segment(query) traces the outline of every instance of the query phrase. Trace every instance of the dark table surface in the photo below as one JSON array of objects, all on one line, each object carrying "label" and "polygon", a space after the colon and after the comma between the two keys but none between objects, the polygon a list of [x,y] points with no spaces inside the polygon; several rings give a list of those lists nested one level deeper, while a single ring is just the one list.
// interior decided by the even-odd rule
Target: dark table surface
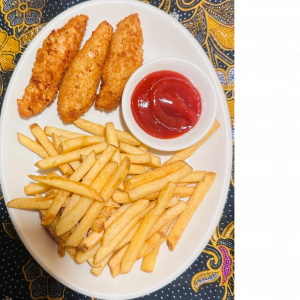
[{"label": "dark table surface", "polygon": [[[160,290],[138,299],[216,299],[229,300],[234,298],[234,162],[233,164],[231,182],[226,202],[222,216],[213,236],[202,253],[196,260],[182,275]],[[143,0],[151,5],[155,6],[169,14],[190,31],[201,45],[209,57],[217,73],[224,90],[229,109],[232,127],[232,133],[234,138],[234,0],[192,0],[186,2],[182,0]],[[31,256],[20,240],[9,217],[4,201],[0,185],[0,213],[2,226],[0,228],[0,299],[46,299],[50,300],[67,299],[90,299],[90,297],[80,294],[64,286],[46,273]],[[30,42],[45,24],[61,12],[83,1],[79,0],[65,0],[61,1],[43,0],[0,0],[0,109],[4,98],[6,89],[15,67],[20,57]],[[27,8],[24,12],[20,12],[20,6],[25,3]]]}]

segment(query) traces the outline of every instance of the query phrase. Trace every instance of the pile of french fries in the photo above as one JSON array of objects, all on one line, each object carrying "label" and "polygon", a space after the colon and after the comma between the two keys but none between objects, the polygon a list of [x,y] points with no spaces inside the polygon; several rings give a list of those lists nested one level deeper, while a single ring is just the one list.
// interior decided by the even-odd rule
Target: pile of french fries
[{"label": "pile of french fries", "polygon": [[[36,182],[24,187],[25,194],[35,197],[14,199],[7,204],[7,207],[39,210],[42,224],[58,245],[58,253],[62,258],[67,251],[76,263],[81,264],[87,261],[91,266],[91,273],[96,276],[100,275],[105,267],[109,266],[112,277],[129,272],[136,261],[143,257],[141,271],[153,272],[160,247],[166,240],[169,249],[173,251],[189,221],[215,179],[216,174],[212,172],[196,171],[185,161],[217,130],[220,125],[217,119],[209,132],[203,139],[193,146],[178,152],[162,165],[160,157],[149,153],[147,148],[130,133],[115,129],[114,123],[108,123],[104,126],[80,118],[73,123],[87,133],[86,135],[48,126],[43,130],[37,123],[29,126],[35,141],[18,132],[19,142],[42,158],[35,165],[42,170],[57,168],[62,173],[50,172],[45,176],[27,175]],[[181,199],[189,196],[187,202]]]}]

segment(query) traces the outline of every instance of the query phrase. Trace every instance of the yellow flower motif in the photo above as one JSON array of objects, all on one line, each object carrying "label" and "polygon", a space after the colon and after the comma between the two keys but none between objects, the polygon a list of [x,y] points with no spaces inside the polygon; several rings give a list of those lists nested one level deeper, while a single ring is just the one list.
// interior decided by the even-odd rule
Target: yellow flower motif
[{"label": "yellow flower motif", "polygon": [[41,11],[45,5],[44,0],[4,0],[0,2],[2,12],[5,16],[5,20],[9,25],[10,27],[14,27],[38,25],[40,23],[42,15]]},{"label": "yellow flower motif", "polygon": [[234,49],[234,29],[232,26],[231,28],[221,25],[213,19],[211,17],[207,17],[207,22],[208,30],[216,39],[221,45],[223,48],[228,49]]},{"label": "yellow flower motif", "polygon": [[21,46],[19,41],[17,40],[12,36],[8,36],[7,32],[6,32],[0,28],[0,71],[5,72],[11,71],[13,70],[15,66],[14,62],[15,58],[15,55],[20,52],[21,52]]}]

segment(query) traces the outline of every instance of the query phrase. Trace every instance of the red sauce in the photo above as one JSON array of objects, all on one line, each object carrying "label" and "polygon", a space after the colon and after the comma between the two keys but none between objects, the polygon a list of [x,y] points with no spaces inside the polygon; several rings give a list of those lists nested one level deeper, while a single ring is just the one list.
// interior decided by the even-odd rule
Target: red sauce
[{"label": "red sauce", "polygon": [[178,137],[191,129],[197,122],[200,116],[201,110],[201,97],[198,91],[192,83],[187,78],[180,74],[175,72],[166,70],[152,73],[143,78],[136,87],[132,95],[131,102],[131,109],[136,122],[142,129],[150,135],[159,138],[166,139]]}]

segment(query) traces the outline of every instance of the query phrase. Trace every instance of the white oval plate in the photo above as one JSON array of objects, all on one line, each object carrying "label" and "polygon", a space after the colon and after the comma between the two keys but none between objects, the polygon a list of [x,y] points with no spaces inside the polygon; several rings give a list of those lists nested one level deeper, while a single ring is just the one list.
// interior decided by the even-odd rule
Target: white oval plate
[{"label": "white oval plate", "polygon": [[[75,264],[67,254],[63,259],[57,255],[57,246],[40,225],[40,220],[37,212],[14,209],[8,209],[12,221],[22,241],[33,257],[46,271],[63,284],[76,291],[89,296],[104,299],[132,299],[152,292],[164,286],[184,272],[201,253],[209,240],[219,221],[225,202],[229,187],[232,155],[231,131],[229,115],[224,93],[214,69],[207,56],[195,39],[180,23],[155,7],[135,1],[117,0],[105,0],[103,1],[91,1],[83,3],[65,11],[48,23],[30,44],[20,59],[11,79],[6,94],[1,114],[0,145],[0,173],[3,192],[6,203],[16,197],[25,197],[23,187],[31,182],[26,174],[33,174],[39,172],[33,165],[39,158],[17,142],[17,131],[32,137],[28,126],[33,123],[37,123],[42,127],[49,125],[82,132],[73,125],[64,125],[58,117],[56,106],[56,101],[39,115],[28,119],[21,119],[18,114],[16,99],[21,98],[29,81],[37,50],[51,30],[62,27],[70,18],[78,14],[85,14],[89,16],[89,21],[84,40],[86,40],[101,21],[106,20],[114,27],[122,19],[132,13],[139,13],[144,36],[144,63],[159,57],[176,57],[191,61],[196,64],[205,72],[212,82],[217,93],[218,103],[217,118],[222,126],[217,131],[188,161],[195,170],[205,170],[217,172],[216,180],[190,222],[175,250],[171,253],[165,244],[161,247],[154,272],[150,274],[140,271],[140,261],[136,263],[129,274],[119,276],[113,279],[107,267],[99,278],[90,275],[90,268],[87,263],[80,265]],[[104,124],[108,121],[113,121],[117,128],[125,128],[120,109],[108,114],[99,112],[93,108],[84,115],[86,119]],[[163,161],[169,158],[171,153],[158,153],[163,157]]]}]

